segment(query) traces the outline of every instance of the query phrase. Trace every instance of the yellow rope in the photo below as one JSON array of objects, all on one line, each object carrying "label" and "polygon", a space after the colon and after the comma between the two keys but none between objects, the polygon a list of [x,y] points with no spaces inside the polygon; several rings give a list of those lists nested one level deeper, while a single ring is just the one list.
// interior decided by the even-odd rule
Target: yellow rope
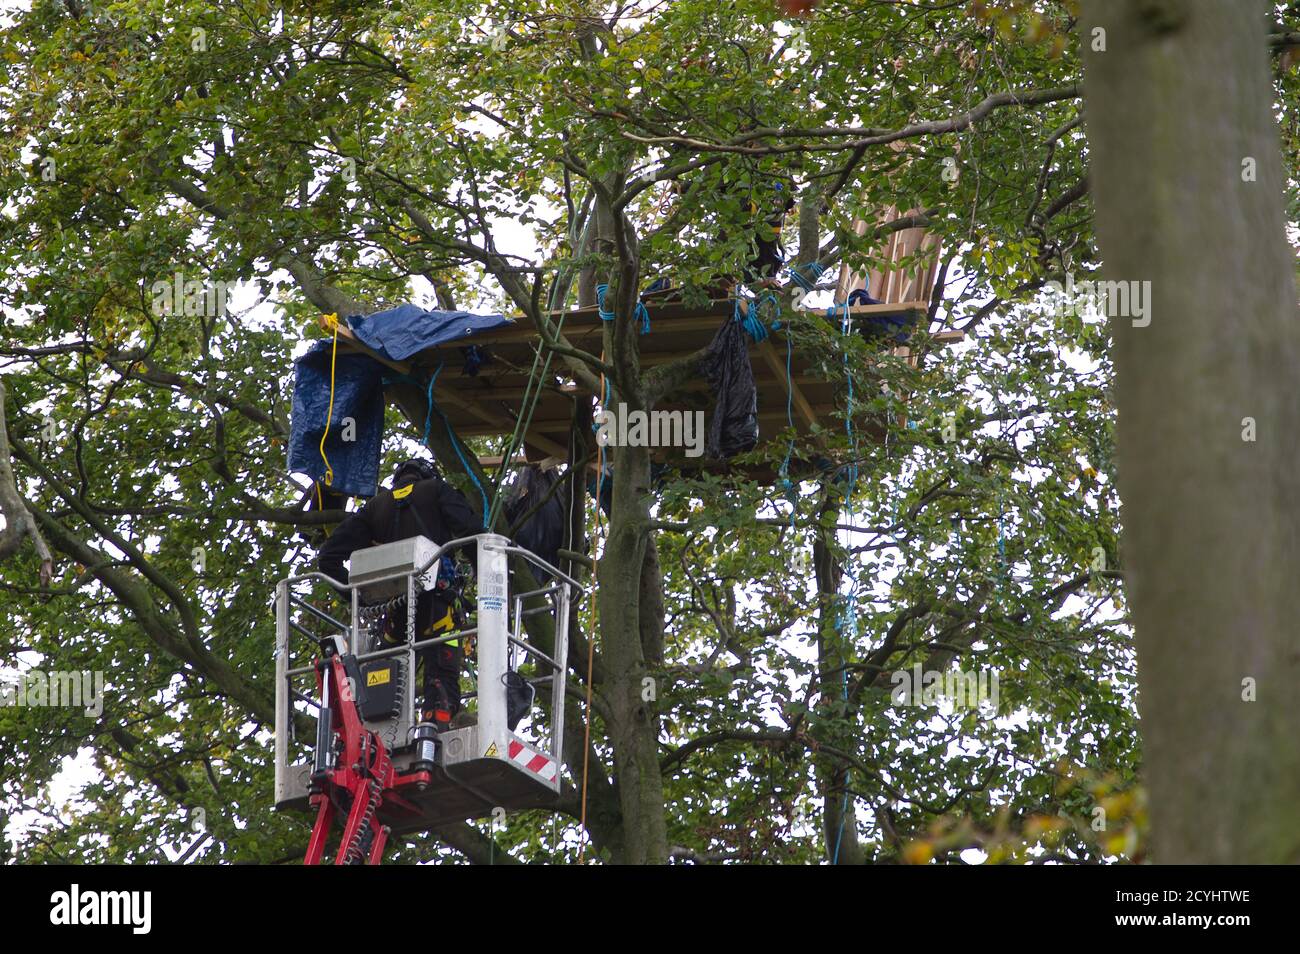
[{"label": "yellow rope", "polygon": [[[591,712],[592,702],[592,677],[594,665],[594,653],[595,631],[599,624],[598,594],[593,603],[593,628],[588,640],[589,645],[588,658],[585,715],[583,766],[581,792],[580,831],[581,837],[578,858],[579,863],[583,863],[586,840],[586,819],[590,741],[592,716]],[[596,501],[598,510],[600,505],[599,496]],[[598,495],[600,482],[598,476],[597,485]]]},{"label": "yellow rope", "polygon": [[325,464],[324,484],[331,487],[334,473],[325,452],[325,443],[329,433],[335,390],[335,365],[337,353],[337,343],[339,323],[337,313],[324,316],[323,321],[333,329],[333,336],[330,371],[330,392],[325,429],[320,444],[320,453]]}]

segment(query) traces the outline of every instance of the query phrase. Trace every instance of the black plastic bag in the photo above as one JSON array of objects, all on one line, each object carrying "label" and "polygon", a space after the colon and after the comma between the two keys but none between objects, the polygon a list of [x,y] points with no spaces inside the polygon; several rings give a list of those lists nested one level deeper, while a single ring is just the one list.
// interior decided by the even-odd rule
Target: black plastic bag
[{"label": "black plastic bag", "polygon": [[711,458],[728,458],[751,449],[756,445],[759,434],[757,414],[757,390],[748,351],[749,341],[740,322],[728,319],[720,328],[699,364],[699,370],[707,379],[717,402],[709,423],[705,454]]},{"label": "black plastic bag", "polygon": [[[502,510],[511,527],[543,500],[546,501],[513,531],[516,542],[553,566],[559,566],[558,550],[563,546],[567,522],[563,491],[551,492],[561,475],[554,469],[545,471],[534,465],[527,465],[519,474],[510,489]],[[540,584],[546,577],[546,573],[535,566],[532,571]]]},{"label": "black plastic bag", "polygon": [[503,682],[506,688],[507,704],[507,725],[510,731],[514,732],[523,718],[531,712],[535,696],[535,687],[518,672],[511,670],[503,674]]}]

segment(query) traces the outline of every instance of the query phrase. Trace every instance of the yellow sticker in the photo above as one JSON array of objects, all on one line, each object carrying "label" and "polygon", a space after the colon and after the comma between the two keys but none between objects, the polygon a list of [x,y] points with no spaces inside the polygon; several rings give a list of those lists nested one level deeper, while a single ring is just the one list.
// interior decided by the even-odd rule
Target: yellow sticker
[{"label": "yellow sticker", "polygon": [[492,742],[484,754],[484,757],[495,757],[499,753],[495,742]]},{"label": "yellow sticker", "polygon": [[396,499],[402,499],[410,494],[415,484],[409,484],[393,490],[393,497]]},{"label": "yellow sticker", "polygon": [[367,673],[367,687],[386,684],[390,681],[391,669],[382,669],[380,670],[374,670]]}]

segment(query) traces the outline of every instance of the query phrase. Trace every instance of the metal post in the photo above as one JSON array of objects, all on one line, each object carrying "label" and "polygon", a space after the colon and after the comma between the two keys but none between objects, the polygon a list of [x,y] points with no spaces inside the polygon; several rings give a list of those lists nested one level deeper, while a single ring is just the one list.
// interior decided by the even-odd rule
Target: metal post
[{"label": "metal post", "polygon": [[359,603],[359,590],[354,586],[350,591],[350,609],[351,617],[349,621],[349,645],[344,652],[356,654],[364,651],[364,645],[361,638],[361,627]]},{"label": "metal post", "polygon": [[330,664],[329,658],[325,658],[320,664],[324,669],[320,675],[321,690],[313,764],[313,775],[319,775],[329,769],[332,752],[332,715],[330,686],[331,682],[328,668]]},{"label": "metal post", "polygon": [[485,752],[495,743],[497,752],[504,754],[506,747],[506,692],[503,679],[506,668],[508,637],[507,615],[508,609],[508,559],[505,549],[510,543],[505,537],[493,533],[479,536],[477,546],[478,689],[478,742]]},{"label": "metal post", "polygon": [[[557,608],[555,620],[554,659],[558,665],[555,671],[552,687],[551,752],[557,764],[563,765],[563,731],[566,699],[567,659],[571,597],[570,584],[561,580],[556,596]],[[559,785],[559,774],[555,780]]]},{"label": "metal post", "polygon": [[416,726],[421,722],[421,713],[416,706],[416,671],[418,663],[413,644],[408,644],[400,659],[400,663],[404,668],[404,696],[400,701],[402,710],[398,718],[398,726],[400,733],[394,744],[399,748],[410,743]]},{"label": "metal post", "polygon": [[[405,698],[399,701],[401,708],[398,718],[398,729],[404,733],[398,744],[403,745],[408,741],[412,730],[422,719],[422,715],[416,709],[416,677],[417,659],[413,644],[422,636],[417,631],[418,605],[423,594],[417,585],[415,573],[406,576],[406,631],[404,635],[406,647],[401,664],[406,668],[403,674],[405,693]],[[426,655],[426,667],[435,655],[431,652]],[[422,699],[424,707],[432,708],[430,699]],[[426,682],[430,677],[426,671]]]},{"label": "metal post", "polygon": [[275,801],[279,802],[287,796],[288,779],[287,775],[290,721],[291,717],[291,697],[287,673],[289,666],[289,583],[282,582],[277,585],[275,603],[276,628],[274,657],[275,677],[274,704],[275,708],[274,773]]}]

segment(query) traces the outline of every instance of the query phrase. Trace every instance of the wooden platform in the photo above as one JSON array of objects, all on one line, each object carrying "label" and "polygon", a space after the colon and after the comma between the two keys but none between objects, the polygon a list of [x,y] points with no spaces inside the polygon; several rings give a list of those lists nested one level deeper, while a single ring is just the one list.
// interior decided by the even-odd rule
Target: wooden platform
[{"label": "wooden platform", "polygon": [[[423,351],[404,362],[390,361],[358,342],[344,323],[339,325],[339,349],[364,353],[401,372],[442,367],[433,395],[459,437],[507,437],[515,429],[539,338],[528,319],[518,319],[514,325]],[[727,300],[694,307],[677,302],[647,302],[653,330],[640,338],[640,358],[643,368],[665,363],[707,346],[723,322],[732,320],[734,302]],[[757,388],[760,441],[772,438],[787,428],[786,342],[783,330],[776,330],[762,342],[750,345],[750,356]],[[811,357],[803,353],[796,342],[790,364],[790,409],[799,432],[806,433],[815,422],[824,427],[836,427],[835,409],[843,400],[843,380],[826,380],[815,373]],[[566,457],[574,396],[591,394],[584,387],[552,381],[539,398],[525,442],[530,460],[547,456]],[[603,323],[594,308],[564,312],[563,334],[574,346],[599,356],[602,350]],[[711,411],[714,401],[702,376],[662,408]],[[910,312],[925,315],[929,303],[915,301],[850,307],[853,316]],[[490,356],[475,375],[465,374],[464,346],[474,344]],[[656,453],[657,458],[691,469],[718,463],[684,457],[680,450],[668,449]],[[960,341],[961,332],[941,332],[933,337],[940,342]],[[558,356],[551,362],[552,380],[563,376],[565,368]]]}]

